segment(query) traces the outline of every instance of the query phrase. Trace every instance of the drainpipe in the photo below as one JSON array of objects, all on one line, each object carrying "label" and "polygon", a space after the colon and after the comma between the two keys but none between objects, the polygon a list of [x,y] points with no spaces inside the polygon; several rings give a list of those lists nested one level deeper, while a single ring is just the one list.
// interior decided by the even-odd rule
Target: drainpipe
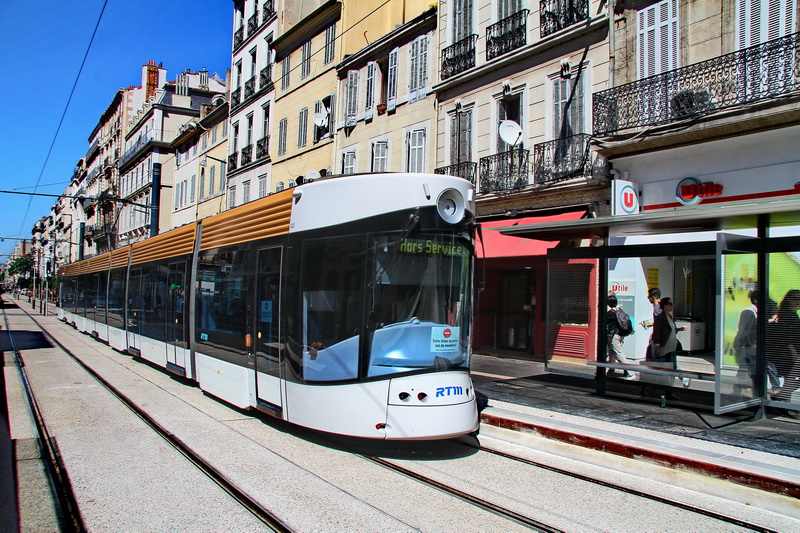
[{"label": "drainpipe", "polygon": [[607,0],[607,4],[609,27],[608,43],[609,47],[609,65],[608,84],[608,88],[614,88],[615,56],[615,19],[614,6],[615,0]]},{"label": "drainpipe", "polygon": [[84,258],[84,248],[83,244],[85,236],[85,222],[80,222],[79,226],[78,237],[78,241],[80,245],[78,252],[78,261],[82,261]]},{"label": "drainpipe", "polygon": [[153,163],[153,172],[150,204],[151,208],[150,225],[150,237],[156,237],[159,233],[159,220],[161,185],[161,163]]}]

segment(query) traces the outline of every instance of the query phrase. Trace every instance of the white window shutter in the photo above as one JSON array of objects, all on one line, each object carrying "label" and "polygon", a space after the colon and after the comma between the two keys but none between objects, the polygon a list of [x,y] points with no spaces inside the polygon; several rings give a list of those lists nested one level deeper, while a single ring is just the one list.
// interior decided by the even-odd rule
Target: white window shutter
[{"label": "white window shutter", "polygon": [[397,71],[398,49],[394,48],[389,54],[388,76],[387,87],[388,96],[387,97],[387,109],[390,111],[394,110],[396,106],[397,90]]},{"label": "white window shutter", "polygon": [[345,120],[345,126],[355,126],[358,107],[358,90],[359,72],[355,70],[348,71],[347,94]]},{"label": "white window shutter", "polygon": [[408,86],[409,102],[414,102],[418,99],[419,61],[419,41],[414,39],[409,48],[409,64],[410,66],[409,71]]},{"label": "white window shutter", "polygon": [[419,98],[423,98],[427,95],[428,75],[428,36],[426,35],[419,38],[418,61],[418,84]]},{"label": "white window shutter", "polygon": [[638,12],[638,61],[639,79],[662,73],[679,67],[679,41],[678,0],[664,0]]},{"label": "white window shutter", "polygon": [[369,120],[373,117],[375,80],[376,62],[369,62],[367,66],[367,71],[366,86],[365,119]]}]

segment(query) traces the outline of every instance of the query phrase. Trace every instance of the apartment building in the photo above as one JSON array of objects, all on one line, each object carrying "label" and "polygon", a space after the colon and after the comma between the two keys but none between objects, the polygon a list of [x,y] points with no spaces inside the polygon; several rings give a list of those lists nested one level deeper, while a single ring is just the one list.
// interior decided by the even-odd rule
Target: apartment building
[{"label": "apartment building", "polygon": [[436,125],[435,94],[430,90],[436,75],[434,59],[437,11],[426,2],[407,2],[384,5],[376,10],[372,6],[348,9],[346,19],[355,21],[342,41],[346,56],[337,66],[341,97],[336,132],[336,149],[333,171],[339,175],[363,172],[432,172],[436,158],[434,148]]},{"label": "apartment building", "polygon": [[225,158],[227,166],[221,169],[227,173],[226,181],[210,193],[214,195],[224,192],[226,196],[225,208],[234,207],[266,195],[274,190],[271,180],[272,166],[270,139],[275,94],[273,82],[275,55],[272,43],[276,36],[278,20],[275,0],[247,0],[234,2],[234,22],[230,84],[228,151]]},{"label": "apartment building", "polygon": [[172,206],[174,201],[173,160],[175,156],[172,141],[185,123],[200,115],[201,106],[211,104],[213,98],[226,92],[225,82],[217,74],[210,76],[207,71],[191,72],[187,70],[179,74],[175,82],[166,83],[166,69],[151,62],[142,68],[146,102],[129,120],[129,130],[125,138],[125,151],[118,163],[120,176],[119,195],[124,204],[120,210],[118,232],[120,245],[131,244],[155,235],[169,228],[172,220]]},{"label": "apartment building", "polygon": [[218,213],[225,209],[225,191],[227,159],[228,103],[223,95],[216,95],[210,105],[202,105],[200,116],[192,119],[182,126],[172,143],[175,155],[174,160],[174,193],[173,198],[171,228],[175,228]]},{"label": "apartment building", "polygon": [[[586,303],[597,290],[596,261],[572,260],[556,283],[548,283],[547,250],[559,244],[559,240],[531,240],[504,236],[492,228],[586,217],[607,209],[608,179],[604,161],[591,150],[591,92],[608,87],[610,66],[608,39],[609,22],[606,2],[582,0],[527,2],[516,0],[486,1],[452,0],[438,6],[439,77],[432,88],[437,98],[436,172],[462,176],[476,184],[478,216],[483,229],[477,249],[479,277],[485,285],[476,314],[475,348],[541,356],[546,353],[582,358],[596,352],[596,315],[589,313]],[[548,312],[544,302],[559,300],[561,305]],[[563,324],[556,330],[546,325],[554,322]]]}]

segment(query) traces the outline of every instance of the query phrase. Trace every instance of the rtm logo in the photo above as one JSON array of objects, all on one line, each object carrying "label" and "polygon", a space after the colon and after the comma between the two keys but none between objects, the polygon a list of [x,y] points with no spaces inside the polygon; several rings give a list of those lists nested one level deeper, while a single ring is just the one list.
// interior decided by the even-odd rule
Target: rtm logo
[{"label": "rtm logo", "polygon": [[454,396],[459,395],[464,395],[464,391],[463,387],[459,386],[450,386],[446,387],[440,387],[436,389],[436,397]]}]

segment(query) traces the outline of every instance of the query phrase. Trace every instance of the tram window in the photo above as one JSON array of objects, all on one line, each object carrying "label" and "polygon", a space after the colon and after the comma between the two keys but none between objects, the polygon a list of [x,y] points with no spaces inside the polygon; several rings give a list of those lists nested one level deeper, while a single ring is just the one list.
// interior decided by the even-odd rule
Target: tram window
[{"label": "tram window", "polygon": [[107,305],[108,319],[108,325],[121,329],[124,328],[124,309],[125,287],[125,270],[119,269],[111,272],[108,290],[108,301]]},{"label": "tram window", "polygon": [[303,378],[312,381],[324,381],[354,379],[358,377],[359,347],[363,313],[363,292],[365,239],[359,236],[334,239],[324,239],[308,241],[304,244],[301,279],[302,299]]},{"label": "tram window", "polygon": [[139,333],[139,326],[141,314],[141,269],[135,269],[131,271],[128,288],[127,313],[127,331],[130,333]]},{"label": "tram window", "polygon": [[366,284],[370,289],[368,327],[374,331],[370,348],[369,376],[431,368],[442,369],[468,365],[468,354],[470,246],[468,242],[452,235],[420,235],[413,238],[380,237],[375,241],[374,277]]},{"label": "tram window", "polygon": [[76,314],[86,317],[86,290],[88,283],[87,275],[77,277],[76,290]]},{"label": "tram window", "polygon": [[100,324],[105,324],[107,319],[106,311],[107,285],[108,280],[107,277],[107,272],[101,272],[98,276],[97,294],[96,301],[96,319]]},{"label": "tram window", "polygon": [[142,268],[141,315],[141,334],[150,338],[165,341],[165,329],[167,293],[167,266],[163,264],[149,265]]},{"label": "tram window", "polygon": [[247,290],[246,249],[216,249],[203,252],[198,263],[197,278],[198,307],[197,314],[197,328],[198,342],[206,345],[204,352],[214,351],[214,355],[220,356],[224,353],[215,351],[215,347],[220,346],[245,354],[245,338],[247,331],[247,319],[246,315],[248,296]]}]

